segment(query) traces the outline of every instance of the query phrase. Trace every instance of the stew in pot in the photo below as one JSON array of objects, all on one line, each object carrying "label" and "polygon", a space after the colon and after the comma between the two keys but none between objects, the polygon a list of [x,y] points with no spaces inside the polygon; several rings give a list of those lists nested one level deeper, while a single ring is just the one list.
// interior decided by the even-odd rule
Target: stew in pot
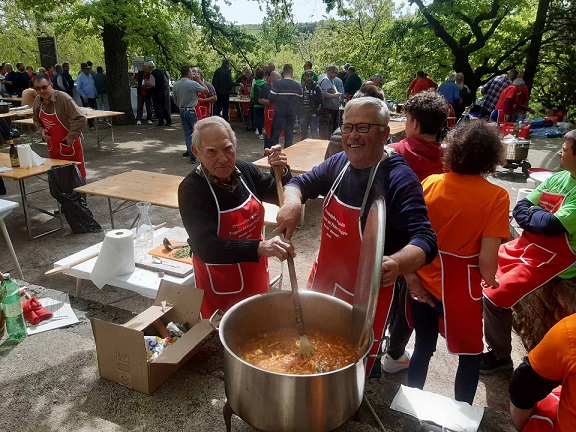
[{"label": "stew in pot", "polygon": [[328,372],[340,369],[355,362],[358,356],[351,344],[343,338],[326,332],[318,331],[307,333],[307,337],[314,350],[314,355],[304,359],[298,359],[299,338],[296,332],[290,329],[284,329],[260,334],[253,338],[244,346],[239,349],[238,355],[245,361],[259,368],[273,372],[289,374],[311,374]]}]

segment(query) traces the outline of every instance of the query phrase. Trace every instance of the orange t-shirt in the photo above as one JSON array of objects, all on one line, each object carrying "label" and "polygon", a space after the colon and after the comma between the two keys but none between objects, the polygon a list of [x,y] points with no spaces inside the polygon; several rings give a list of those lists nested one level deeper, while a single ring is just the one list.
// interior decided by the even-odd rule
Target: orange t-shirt
[{"label": "orange t-shirt", "polygon": [[[509,235],[509,196],[507,191],[478,175],[463,175],[450,172],[444,174],[432,175],[425,179],[422,183],[430,221],[432,227],[436,232],[439,250],[461,256],[472,256],[480,252],[482,238],[498,238],[507,239]],[[438,255],[433,262],[423,267],[417,272],[421,279],[424,288],[437,298],[442,300],[442,276],[440,259]]]},{"label": "orange t-shirt", "polygon": [[563,380],[561,395],[558,410],[558,419],[554,430],[564,432],[576,431],[576,314],[572,314],[560,321],[545,335],[543,339],[528,355],[530,364],[536,373],[545,378],[551,380],[559,381]]}]

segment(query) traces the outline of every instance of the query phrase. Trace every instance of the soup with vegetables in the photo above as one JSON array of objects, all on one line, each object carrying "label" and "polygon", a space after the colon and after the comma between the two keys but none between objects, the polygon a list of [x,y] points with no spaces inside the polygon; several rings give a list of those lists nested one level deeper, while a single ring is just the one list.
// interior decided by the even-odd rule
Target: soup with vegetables
[{"label": "soup with vegetables", "polygon": [[307,337],[314,350],[314,354],[305,358],[298,358],[299,337],[293,330],[283,329],[259,334],[239,349],[238,354],[243,360],[259,368],[273,372],[289,374],[311,374],[328,372],[340,369],[356,361],[358,356],[351,344],[343,338],[326,332],[318,331],[311,332]]}]

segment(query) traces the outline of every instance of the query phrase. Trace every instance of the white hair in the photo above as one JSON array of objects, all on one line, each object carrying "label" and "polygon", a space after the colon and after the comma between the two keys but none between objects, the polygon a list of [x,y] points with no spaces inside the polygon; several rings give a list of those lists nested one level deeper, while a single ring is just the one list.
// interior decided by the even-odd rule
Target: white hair
[{"label": "white hair", "polygon": [[448,76],[447,81],[455,82],[456,80],[456,74],[453,73]]},{"label": "white hair", "polygon": [[346,105],[344,111],[344,120],[351,107],[352,108],[358,107],[364,110],[371,108],[376,111],[380,121],[384,125],[388,125],[390,119],[390,115],[389,110],[385,102],[377,98],[373,97],[361,97],[359,98],[351,99]]},{"label": "white hair", "polygon": [[236,146],[237,139],[235,133],[228,122],[222,118],[217,116],[213,116],[204,119],[197,122],[194,127],[194,131],[192,135],[192,145],[198,149],[200,144],[201,140],[202,131],[206,128],[212,125],[217,125],[221,127],[227,131],[229,135],[231,142]]}]

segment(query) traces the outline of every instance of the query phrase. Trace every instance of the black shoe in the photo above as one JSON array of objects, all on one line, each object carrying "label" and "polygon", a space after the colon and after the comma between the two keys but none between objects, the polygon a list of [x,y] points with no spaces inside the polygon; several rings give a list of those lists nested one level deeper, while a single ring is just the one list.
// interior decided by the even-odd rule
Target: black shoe
[{"label": "black shoe", "polygon": [[482,354],[480,366],[480,374],[484,375],[488,375],[493,374],[499,371],[513,369],[513,363],[511,357],[509,356],[501,358],[497,358],[495,354],[491,350],[487,352]]},{"label": "black shoe", "polygon": [[197,163],[197,159],[195,158],[193,159],[189,159],[189,163],[191,164],[195,164]]},{"label": "black shoe", "polygon": [[164,123],[159,123],[155,126],[160,127],[164,127],[165,126]]},{"label": "black shoe", "polygon": [[164,125],[167,127],[169,127],[173,125],[173,122],[171,121],[167,123]]},{"label": "black shoe", "polygon": [[187,151],[183,153],[182,156],[184,157],[188,157],[189,156],[189,152]]},{"label": "black shoe", "polygon": [[0,188],[0,196],[6,195],[7,193],[7,191],[5,187],[1,187],[3,188]]}]

